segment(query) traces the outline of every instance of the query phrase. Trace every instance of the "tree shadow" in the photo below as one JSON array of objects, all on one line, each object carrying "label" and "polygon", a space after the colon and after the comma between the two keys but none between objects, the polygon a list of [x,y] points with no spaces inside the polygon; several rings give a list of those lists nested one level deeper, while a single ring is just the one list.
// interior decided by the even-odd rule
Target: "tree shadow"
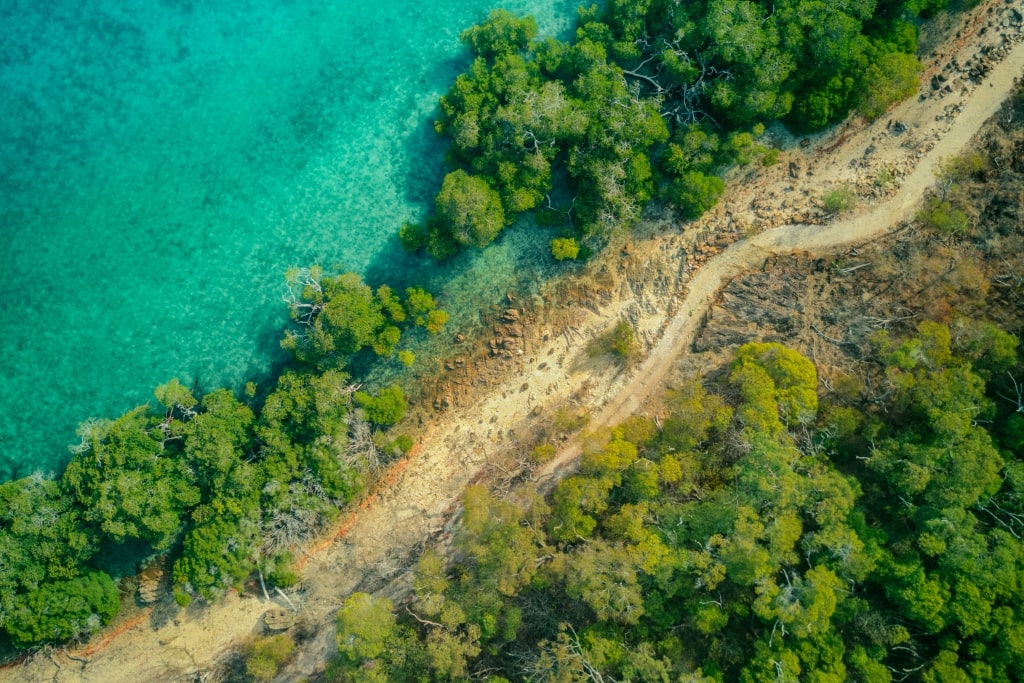
[{"label": "tree shadow", "polygon": [[149,620],[150,625],[153,630],[158,630],[177,619],[184,609],[174,600],[170,585],[169,579],[165,588],[166,593],[160,600],[152,605],[152,609]]}]

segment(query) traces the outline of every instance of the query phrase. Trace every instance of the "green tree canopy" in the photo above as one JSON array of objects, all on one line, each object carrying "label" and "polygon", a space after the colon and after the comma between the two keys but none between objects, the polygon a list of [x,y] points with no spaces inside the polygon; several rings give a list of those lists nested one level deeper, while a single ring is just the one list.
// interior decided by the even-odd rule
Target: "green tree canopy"
[{"label": "green tree canopy", "polygon": [[402,329],[412,324],[422,326],[432,333],[440,332],[447,321],[447,313],[437,308],[432,296],[419,286],[406,289],[407,299],[403,302],[390,287],[383,285],[374,290],[355,272],[328,277],[318,266],[291,269],[285,276],[290,289],[288,301],[292,318],[298,327],[287,331],[281,346],[291,351],[297,360],[316,366],[321,370],[341,370],[347,366],[353,355],[369,347],[377,356],[393,356],[402,336]]},{"label": "green tree canopy", "polygon": [[61,483],[82,507],[84,520],[96,523],[105,535],[117,543],[133,538],[146,541],[159,549],[167,548],[180,530],[183,513],[200,500],[199,491],[191,482],[185,461],[167,440],[168,433],[153,421],[146,406],[142,406],[114,420],[84,423],[79,429],[82,441],[75,458],[69,463]]},{"label": "green tree canopy", "polygon": [[86,571],[74,578],[49,581],[17,597],[13,609],[6,615],[3,626],[15,643],[24,646],[46,642],[63,641],[80,636],[93,634],[112,619],[119,609],[119,597],[116,585],[106,573],[94,571]]},{"label": "green tree canopy", "polygon": [[400,386],[393,384],[381,390],[376,397],[361,391],[355,392],[354,397],[357,404],[366,411],[367,419],[374,424],[389,426],[398,423],[404,415],[407,408],[407,402]]},{"label": "green tree canopy", "polygon": [[[93,632],[112,617],[106,591],[113,584],[105,574],[90,575],[84,567],[98,546],[93,529],[82,522],[79,510],[56,482],[36,475],[0,485],[0,630],[6,631],[18,644],[28,645],[43,641],[59,640]],[[70,593],[66,600],[59,599],[59,591],[66,588]],[[45,611],[41,620],[35,620],[37,608]],[[114,612],[117,605],[116,589],[114,595]]]},{"label": "green tree canopy", "polygon": [[461,170],[457,170],[448,174],[436,199],[437,216],[444,228],[461,245],[483,247],[490,243],[498,234],[505,225],[505,216],[500,197],[484,178],[470,175]]},{"label": "green tree canopy", "polygon": [[536,21],[531,17],[520,18],[505,10],[499,9],[491,12],[485,22],[464,31],[460,36],[461,40],[477,54],[483,57],[492,58],[502,54],[515,53],[524,50],[537,33]]}]

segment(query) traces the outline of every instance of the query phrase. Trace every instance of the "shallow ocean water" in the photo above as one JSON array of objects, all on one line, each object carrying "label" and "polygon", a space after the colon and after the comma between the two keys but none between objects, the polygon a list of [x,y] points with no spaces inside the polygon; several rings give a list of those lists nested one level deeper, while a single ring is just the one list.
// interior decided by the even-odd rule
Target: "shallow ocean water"
[{"label": "shallow ocean water", "polygon": [[316,263],[365,273],[372,281],[423,282],[440,292],[457,325],[471,325],[475,311],[543,270],[542,248],[521,237],[439,267],[401,253],[395,234],[402,222],[421,218],[443,176],[443,146],[431,129],[436,100],[468,60],[457,34],[496,6],[536,16],[544,34],[562,34],[570,28],[577,0],[343,0],[291,0],[35,1],[17,0],[0,5],[0,467],[0,479],[61,468],[77,424],[91,417],[113,417],[150,399],[154,387],[174,377],[203,390],[265,378],[281,355],[278,343],[285,321],[283,273],[289,266]]}]

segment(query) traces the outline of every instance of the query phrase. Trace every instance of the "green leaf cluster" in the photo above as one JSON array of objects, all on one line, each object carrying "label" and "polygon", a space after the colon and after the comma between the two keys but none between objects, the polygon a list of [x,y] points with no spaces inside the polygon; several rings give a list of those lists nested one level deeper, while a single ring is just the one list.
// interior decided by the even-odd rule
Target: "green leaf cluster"
[{"label": "green leaf cluster", "polygon": [[97,549],[97,535],[90,525],[83,523],[79,510],[57,482],[36,475],[0,485],[0,627],[17,645],[26,646],[36,643],[90,635],[108,622],[118,610],[119,598],[115,584],[108,575],[86,568],[85,563]]},{"label": "green leaf cluster", "polygon": [[573,238],[556,238],[551,240],[550,245],[550,250],[553,257],[558,261],[569,260],[575,260],[579,254],[580,250],[580,244]]},{"label": "green leaf cluster", "polygon": [[[320,267],[290,269],[286,275],[289,292],[288,302],[292,319],[297,325],[286,332],[282,347],[292,352],[295,359],[323,370],[345,368],[354,355],[365,349],[371,349],[376,356],[389,357],[394,355],[404,330],[413,325],[424,327],[431,335],[440,332],[448,321],[448,314],[437,307],[433,297],[420,287],[407,288],[404,300],[387,285],[382,285],[375,290],[363,282],[359,275],[351,272],[335,276],[325,275]],[[467,230],[472,230],[472,210],[463,203],[464,195],[453,198],[452,210],[464,217]]]},{"label": "green leaf cluster", "polygon": [[272,681],[283,665],[290,657],[295,648],[295,642],[285,634],[281,634],[273,636],[260,637],[248,644],[245,649],[246,661],[245,671],[254,681]]},{"label": "green leaf cluster", "polygon": [[407,408],[407,403],[401,388],[396,384],[382,389],[377,396],[372,396],[364,392],[355,392],[354,397],[357,404],[366,412],[368,420],[375,424],[389,426],[398,423],[404,415]]}]

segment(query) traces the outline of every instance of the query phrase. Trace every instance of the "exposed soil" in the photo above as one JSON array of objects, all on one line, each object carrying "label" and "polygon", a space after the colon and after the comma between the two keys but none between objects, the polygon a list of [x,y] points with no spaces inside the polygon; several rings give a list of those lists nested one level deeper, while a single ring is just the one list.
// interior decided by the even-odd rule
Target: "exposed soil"
[{"label": "exposed soil", "polygon": [[[631,239],[580,271],[572,281],[555,282],[533,302],[510,300],[508,309],[495,311],[493,337],[464,343],[422,411],[424,428],[413,456],[397,464],[377,489],[322,543],[305,555],[302,586],[288,595],[298,609],[296,630],[308,637],[280,680],[295,681],[317,675],[334,649],[333,615],[346,596],[355,590],[376,591],[401,599],[410,585],[407,569],[424,544],[444,540],[457,518],[459,495],[468,483],[486,476],[500,487],[523,475],[548,485],[573,469],[581,445],[549,426],[559,408],[591,414],[590,428],[613,424],[633,413],[657,409],[650,401],[673,374],[703,361],[689,350],[738,343],[759,327],[783,337],[796,332],[835,338],[840,333],[823,318],[802,316],[806,308],[817,306],[798,283],[817,268],[830,269],[836,252],[855,257],[849,246],[874,240],[904,224],[932,183],[938,162],[965,149],[1005,98],[1024,69],[1020,1],[991,0],[950,28],[955,43],[937,43],[919,97],[904,103],[872,125],[854,121],[805,145],[774,133],[788,147],[775,167],[737,172],[723,202],[703,220],[682,225],[667,217],[650,219]],[[283,600],[265,601],[258,587],[209,606],[178,610],[166,592],[153,606],[141,607],[89,644],[74,650],[46,650],[0,672],[1,681],[146,681],[205,680],[222,665],[230,648],[266,628],[262,616],[269,609],[290,608]],[[730,312],[730,302],[760,296],[758,279],[736,279],[741,273],[766,272],[766,264],[789,274],[766,299],[764,320],[733,314],[737,324],[706,327],[730,338],[697,337],[711,305],[716,320]],[[639,331],[645,354],[643,361],[625,369],[609,356],[590,357],[585,351],[588,342],[622,319],[629,319]],[[541,437],[562,443],[556,458],[539,471],[519,472],[525,446]],[[851,214],[834,221],[821,208],[822,194],[841,185],[852,189],[859,201]],[[793,252],[814,254],[789,270]]]},{"label": "exposed soil", "polygon": [[823,392],[831,391],[844,374],[870,380],[861,370],[861,359],[872,356],[870,345],[877,332],[885,331],[897,338],[910,334],[922,320],[939,320],[952,325],[954,341],[960,328],[958,317],[992,320],[1019,337],[1024,333],[1024,87],[1016,99],[1006,101],[1000,113],[972,140],[971,148],[987,160],[983,169],[957,181],[955,190],[935,189],[969,214],[971,227],[963,233],[946,235],[917,221],[907,222],[878,239],[824,258],[794,253],[767,257],[758,269],[736,276],[719,292],[694,341],[693,350],[703,355],[727,356],[746,341],[781,341],[815,359]]}]

